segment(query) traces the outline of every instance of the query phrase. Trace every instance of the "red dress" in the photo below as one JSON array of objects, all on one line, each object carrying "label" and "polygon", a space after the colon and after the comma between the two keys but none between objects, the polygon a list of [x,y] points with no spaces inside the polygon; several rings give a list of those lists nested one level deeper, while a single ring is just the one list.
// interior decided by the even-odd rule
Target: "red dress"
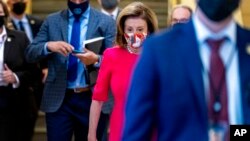
[{"label": "red dress", "polygon": [[92,99],[99,101],[106,101],[108,97],[108,92],[110,87],[111,88],[113,96],[114,96],[114,105],[110,121],[110,130],[109,141],[117,141],[121,140],[121,134],[123,129],[124,117],[124,110],[125,103],[127,96],[127,91],[130,83],[130,79],[133,72],[133,70],[138,58],[138,55],[129,53],[126,49],[118,47],[116,47],[107,49],[104,53],[103,58],[99,72]]}]

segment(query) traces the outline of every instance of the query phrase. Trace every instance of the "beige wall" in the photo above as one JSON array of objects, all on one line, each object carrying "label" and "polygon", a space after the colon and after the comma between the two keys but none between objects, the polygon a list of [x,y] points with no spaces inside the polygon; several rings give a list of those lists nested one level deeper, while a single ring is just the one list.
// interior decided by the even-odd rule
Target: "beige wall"
[{"label": "beige wall", "polygon": [[26,13],[32,13],[32,0],[29,0],[28,3],[26,10]]},{"label": "beige wall", "polygon": [[240,9],[241,9],[241,12],[243,16],[242,17],[244,18],[242,18],[244,25],[245,26],[249,28],[250,28],[250,9],[249,4],[250,6],[250,0],[241,0],[242,2]]}]

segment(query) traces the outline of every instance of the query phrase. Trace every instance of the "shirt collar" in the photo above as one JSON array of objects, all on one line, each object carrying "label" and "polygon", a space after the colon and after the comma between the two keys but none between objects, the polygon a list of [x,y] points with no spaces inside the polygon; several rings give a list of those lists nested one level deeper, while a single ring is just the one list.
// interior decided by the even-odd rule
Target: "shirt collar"
[{"label": "shirt collar", "polygon": [[6,38],[7,34],[5,26],[1,27],[3,28],[2,33],[0,35],[0,43],[3,43]]},{"label": "shirt collar", "polygon": [[117,6],[114,11],[111,13],[109,13],[102,8],[101,11],[103,13],[110,16],[111,15],[113,15],[114,18],[116,18],[118,14],[119,10],[119,8]]},{"label": "shirt collar", "polygon": [[24,24],[29,22],[28,21],[28,20],[26,16],[27,15],[23,16],[24,17],[20,20],[12,16],[13,17],[11,17],[15,24],[18,24],[19,21],[22,21]]},{"label": "shirt collar", "polygon": [[217,33],[215,33],[208,29],[200,20],[197,15],[198,14],[194,14],[193,19],[194,27],[196,28],[195,32],[196,31],[197,38],[200,43],[204,43],[206,39],[210,38],[215,39],[219,39],[225,37],[227,37],[234,45],[236,42],[236,23],[232,19],[227,26],[219,32]]}]

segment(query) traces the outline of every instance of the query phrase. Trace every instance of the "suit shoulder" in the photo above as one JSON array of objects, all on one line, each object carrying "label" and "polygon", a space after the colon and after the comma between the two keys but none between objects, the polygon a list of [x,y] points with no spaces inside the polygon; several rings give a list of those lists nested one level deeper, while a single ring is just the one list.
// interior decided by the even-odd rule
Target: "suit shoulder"
[{"label": "suit shoulder", "polygon": [[28,18],[33,20],[42,21],[42,18],[39,17],[35,15],[27,14],[27,16]]},{"label": "suit shoulder", "polygon": [[58,11],[50,14],[45,18],[47,19],[51,19],[59,17],[62,13],[66,12],[66,10],[60,10],[62,11]]},{"label": "suit shoulder", "polygon": [[250,29],[246,28],[240,27],[240,31],[241,29],[243,33],[249,36],[247,37],[250,37]]},{"label": "suit shoulder", "polygon": [[7,28],[7,33],[11,36],[15,36],[19,38],[21,37],[25,37],[26,35],[24,32],[16,30],[8,29]]},{"label": "suit shoulder", "polygon": [[[27,45],[28,45],[29,41],[28,37],[27,36],[24,32],[16,30],[6,29],[7,31],[6,30],[8,38],[13,39],[14,39],[15,42],[20,43],[20,45],[23,45],[23,43]],[[25,47],[27,46],[22,46]]]},{"label": "suit shoulder", "polygon": [[90,11],[91,13],[99,16],[104,16],[106,14],[104,14],[99,10],[96,9],[92,7],[91,6]]},{"label": "suit shoulder", "polygon": [[241,41],[244,41],[248,43],[250,42],[250,29],[244,28],[238,25],[237,26],[237,38],[240,38]]},{"label": "suit shoulder", "polygon": [[27,18],[33,31],[34,36],[35,35],[38,33],[35,31],[37,27],[38,30],[39,29],[43,23],[43,20],[36,16],[31,15],[27,15]]},{"label": "suit shoulder", "polygon": [[109,16],[96,9],[91,7],[90,12],[93,16],[103,19],[109,19],[110,21],[114,20],[110,17],[112,16]]},{"label": "suit shoulder", "polygon": [[169,29],[164,29],[162,30],[157,32],[150,35],[149,36],[146,41],[157,43],[159,41],[160,41],[159,43],[170,41],[173,41],[170,39],[174,37],[172,36],[176,34],[176,33]]}]

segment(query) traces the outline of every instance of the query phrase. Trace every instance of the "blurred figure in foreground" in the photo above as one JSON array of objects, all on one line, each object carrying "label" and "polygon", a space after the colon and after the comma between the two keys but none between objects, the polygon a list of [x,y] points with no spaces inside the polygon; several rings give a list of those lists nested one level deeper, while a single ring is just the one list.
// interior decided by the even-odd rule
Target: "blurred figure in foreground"
[{"label": "blurred figure in foreground", "polygon": [[[8,8],[9,6],[10,13],[10,17],[12,25],[13,28],[22,32],[26,33],[26,34],[29,39],[31,43],[37,34],[43,22],[42,20],[35,16],[28,14],[25,13],[26,8],[29,1],[30,0],[8,0],[6,1]],[[37,115],[29,122],[33,122],[34,126],[33,128],[35,127],[35,123],[38,116],[38,112],[40,105],[43,92],[44,82],[47,75],[47,60],[43,60],[38,63],[37,64],[37,70],[35,70],[37,80],[32,83],[35,97],[36,98],[34,102],[35,105],[33,105],[36,110]]]},{"label": "blurred figure in foreground", "polygon": [[112,93],[114,96],[114,108],[112,112],[110,123],[110,130],[109,141],[117,141],[121,140],[121,134],[123,129],[124,115],[124,106],[127,96],[127,92],[130,82],[131,75],[140,53],[142,49],[142,43],[146,37],[158,30],[158,25],[156,16],[154,12],[147,6],[140,2],[133,2],[125,7],[121,12],[118,17],[117,21],[118,31],[116,38],[117,45],[112,48],[108,49],[104,52],[103,61],[101,65],[99,74],[96,85],[94,89],[90,113],[90,119],[89,128],[88,141],[96,141],[96,132],[100,114],[103,103],[105,101],[108,99],[109,88],[111,88]]},{"label": "blurred figure in foreground", "polygon": [[191,8],[189,6],[183,5],[176,5],[171,11],[170,15],[169,18],[170,16],[169,25],[172,26],[173,26],[178,23],[187,23],[190,19],[192,17],[192,13],[193,13]]},{"label": "blurred figure in foreground", "polygon": [[31,141],[33,133],[34,121],[36,115],[35,98],[32,91],[32,87],[31,87],[35,77],[33,73],[36,65],[28,64],[24,57],[24,52],[30,42],[27,36],[22,32],[11,30],[7,28],[7,20],[9,16],[8,10],[6,4],[2,1],[0,1],[0,141]]},{"label": "blurred figure in foreground", "polygon": [[212,140],[229,141],[229,125],[234,124],[250,124],[250,107],[249,100],[250,69],[249,65],[250,59],[249,51],[250,47],[250,31],[242,28],[233,20],[232,14],[239,6],[241,0],[197,0],[197,10],[191,21],[170,31],[159,34],[145,41],[143,53],[135,70],[127,102],[125,128],[122,141],[148,141],[153,130],[152,127],[157,127],[159,141],[185,141],[189,139],[193,141],[205,141]]}]

